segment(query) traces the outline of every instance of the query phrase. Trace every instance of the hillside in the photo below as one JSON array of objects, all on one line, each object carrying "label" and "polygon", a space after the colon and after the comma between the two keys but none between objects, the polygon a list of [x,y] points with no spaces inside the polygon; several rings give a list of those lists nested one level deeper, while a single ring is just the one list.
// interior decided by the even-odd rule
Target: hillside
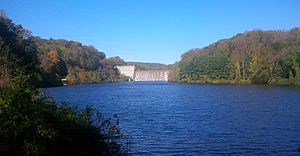
[{"label": "hillside", "polygon": [[14,24],[10,19],[4,16],[0,16],[0,45],[1,55],[0,60],[1,66],[0,77],[1,75],[0,86],[10,82],[11,76],[15,71],[16,65],[20,65],[27,70],[35,73],[35,77],[37,85],[45,87],[46,86],[55,86],[62,85],[61,79],[66,78],[69,84],[100,82],[107,82],[122,81],[122,77],[114,67],[126,63],[119,57],[106,58],[106,55],[92,46],[82,45],[82,43],[74,41],[69,41],[62,39],[43,39],[36,36],[32,36],[30,31],[19,25]]},{"label": "hillside", "polygon": [[120,81],[120,76],[117,70],[113,69],[115,65],[121,65],[126,63],[122,59],[118,57],[106,58],[105,53],[99,51],[91,45],[87,46],[75,41],[69,41],[61,39],[56,40],[52,39],[46,40],[39,37],[32,37],[32,39],[37,46],[38,58],[41,62],[40,66],[43,70],[44,84],[50,84],[61,83],[60,79],[65,78],[67,79],[68,83],[72,84],[79,83],[104,82]]},{"label": "hillside", "polygon": [[167,70],[171,69],[172,65],[167,65],[159,63],[152,63],[136,62],[126,62],[127,65],[135,65],[138,70]]},{"label": "hillside", "polygon": [[174,81],[181,82],[204,83],[231,83],[264,84],[300,84],[300,28],[295,28],[288,31],[267,31],[257,30],[241,33],[229,39],[221,40],[206,47],[192,49],[182,55],[181,60],[174,65],[170,77]]}]

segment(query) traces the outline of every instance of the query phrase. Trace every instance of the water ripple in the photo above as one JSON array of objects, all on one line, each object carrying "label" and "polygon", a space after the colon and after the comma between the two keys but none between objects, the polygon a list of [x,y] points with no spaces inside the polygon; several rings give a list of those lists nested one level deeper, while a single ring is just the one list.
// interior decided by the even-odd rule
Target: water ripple
[{"label": "water ripple", "polygon": [[130,138],[131,146],[131,153],[134,155],[295,155],[300,154],[297,150],[300,146],[300,88],[223,85],[199,85],[168,83],[115,83],[113,84],[102,84],[80,85],[45,89],[46,93],[52,95],[59,101],[64,101],[83,107],[87,104],[92,105],[109,116],[117,113],[120,117],[121,128],[124,134]]}]

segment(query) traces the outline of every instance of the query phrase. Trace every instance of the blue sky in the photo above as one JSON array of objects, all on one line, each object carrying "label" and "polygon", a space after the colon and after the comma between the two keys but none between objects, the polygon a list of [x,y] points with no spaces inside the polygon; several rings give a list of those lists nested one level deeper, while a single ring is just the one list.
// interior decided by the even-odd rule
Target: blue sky
[{"label": "blue sky", "polygon": [[78,41],[88,45],[93,45],[99,50],[105,52],[108,57],[115,56],[119,56],[127,61],[134,61],[172,63],[180,59],[181,54],[192,48],[199,48],[204,47],[223,38],[229,38],[238,33],[255,29],[261,29],[266,30],[273,29],[286,30],[300,26],[300,0],[223,0],[126,0],[53,0],[49,1],[37,0],[0,0],[0,8],[5,10],[7,16],[17,23],[32,31],[34,35],[40,36],[44,38],[65,39]]}]

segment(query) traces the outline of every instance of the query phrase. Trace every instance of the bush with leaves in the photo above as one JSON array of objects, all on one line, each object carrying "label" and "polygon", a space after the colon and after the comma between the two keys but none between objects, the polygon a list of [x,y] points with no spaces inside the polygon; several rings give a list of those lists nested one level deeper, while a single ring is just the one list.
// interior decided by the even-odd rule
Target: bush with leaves
[{"label": "bush with leaves", "polygon": [[22,71],[19,71],[14,78],[12,86],[5,88],[1,88],[0,93],[0,155],[81,155],[120,155],[126,152],[120,143],[120,139],[122,138],[122,134],[118,126],[118,119],[116,115],[113,119],[105,119],[102,114],[90,107],[88,107],[83,110],[76,109],[65,104],[56,104],[54,100],[51,98],[43,96],[41,91],[32,86],[31,75],[24,75]]}]

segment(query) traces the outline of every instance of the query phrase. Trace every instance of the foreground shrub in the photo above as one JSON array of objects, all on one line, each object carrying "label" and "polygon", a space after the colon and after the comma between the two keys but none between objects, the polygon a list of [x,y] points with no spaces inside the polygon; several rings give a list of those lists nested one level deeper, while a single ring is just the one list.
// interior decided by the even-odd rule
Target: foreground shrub
[{"label": "foreground shrub", "polygon": [[124,154],[123,148],[118,141],[123,137],[118,127],[118,120],[116,116],[112,119],[106,119],[97,111],[89,107],[83,110],[76,109],[64,104],[56,104],[54,100],[51,98],[44,97],[39,90],[35,89],[30,83],[31,77],[20,74],[15,77],[11,86],[7,88],[1,88],[0,93],[0,155],[70,155],[74,156],[79,155],[120,155]]}]

